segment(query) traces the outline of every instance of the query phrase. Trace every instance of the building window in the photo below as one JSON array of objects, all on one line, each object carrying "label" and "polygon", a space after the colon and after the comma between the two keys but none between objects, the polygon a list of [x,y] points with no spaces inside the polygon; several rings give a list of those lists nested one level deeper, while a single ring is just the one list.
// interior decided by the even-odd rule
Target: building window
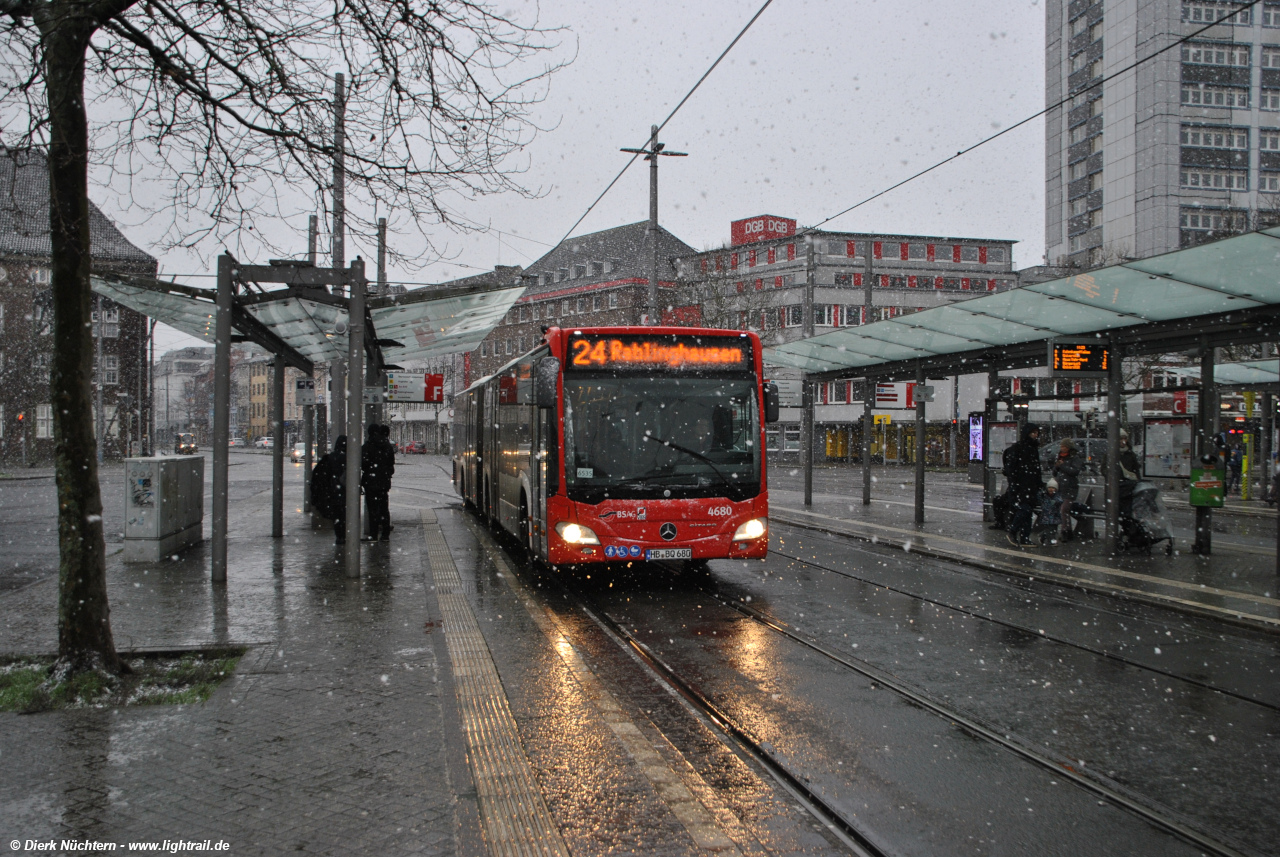
[{"label": "building window", "polygon": [[584,297],[579,297],[576,301],[576,312],[580,314],[587,312],[587,299]]},{"label": "building window", "polygon": [[803,305],[790,305],[785,308],[786,312],[786,326],[791,327],[801,327],[803,324]]},{"label": "building window", "polygon": [[979,249],[975,246],[962,246],[960,262],[973,262],[975,263],[979,261]]},{"label": "building window", "polygon": [[618,306],[618,294],[615,292],[610,292],[608,295],[608,309],[616,309]]},{"label": "building window", "polygon": [[1261,172],[1259,175],[1258,190],[1266,192],[1280,192],[1280,173],[1274,172]]},{"label": "building window", "polygon": [[1249,94],[1248,89],[1228,87],[1188,85],[1184,84],[1181,89],[1181,104],[1195,106],[1223,107],[1244,109],[1249,107]]},{"label": "building window", "polygon": [[823,326],[827,327],[834,326],[835,322],[835,314],[836,306],[827,304],[814,304],[814,312],[815,326]]},{"label": "building window", "polygon": [[51,269],[46,267],[36,267],[30,270],[30,279],[32,283],[40,285],[48,285],[51,281]]},{"label": "building window", "polygon": [[1264,4],[1262,12],[1262,27],[1280,27],[1280,5]]},{"label": "building window", "polygon": [[1235,232],[1242,231],[1246,228],[1247,218],[1246,212],[1214,209],[1183,208],[1180,212],[1180,227],[1189,230],[1199,230],[1207,232]]},{"label": "building window", "polygon": [[1072,164],[1068,168],[1068,177],[1069,181],[1076,181],[1084,178],[1089,174],[1087,162],[1082,160]]},{"label": "building window", "polygon": [[1089,61],[1089,57],[1087,52],[1083,51],[1071,57],[1070,66],[1070,72],[1074,73],[1085,67]]},{"label": "building window", "polygon": [[1250,62],[1251,45],[1190,43],[1182,47],[1182,61],[1186,63],[1221,66],[1248,67]]},{"label": "building window", "polygon": [[1262,89],[1260,97],[1260,109],[1264,110],[1275,111],[1280,110],[1280,90],[1272,89]]},{"label": "building window", "polygon": [[1005,263],[1005,248],[993,247],[988,249],[987,260],[990,263]]},{"label": "building window", "polygon": [[829,387],[828,402],[836,404],[847,403],[848,381],[837,381],[831,383]]},{"label": "building window", "polygon": [[844,307],[842,315],[842,323],[846,326],[856,326],[861,324],[862,318],[862,305],[849,305]]},{"label": "building window", "polygon": [[4,313],[5,307],[3,304],[0,304],[0,334],[4,334],[4,325],[5,317]]},{"label": "building window", "polygon": [[1266,151],[1280,151],[1280,131],[1272,129],[1260,129],[1259,136],[1259,149]]},{"label": "building window", "polygon": [[918,244],[914,243],[908,245],[908,259],[913,260],[918,260],[922,261],[926,259],[927,253],[927,249],[925,244]]},{"label": "building window", "polygon": [[591,274],[594,276],[599,276],[605,274],[605,267],[604,262],[591,262]]},{"label": "building window", "polygon": [[591,307],[593,312],[601,309],[601,295],[593,295],[591,298]]},{"label": "building window", "polygon": [[1268,68],[1275,69],[1280,68],[1280,46],[1263,46],[1261,49],[1261,64],[1263,68]]},{"label": "building window", "polygon": [[1207,2],[1182,2],[1182,21],[1186,23],[1209,23],[1218,22],[1246,26],[1251,25],[1251,10],[1247,9],[1237,12],[1235,4]]},{"label": "building window", "polygon": [[1207,148],[1247,150],[1249,145],[1248,129],[1240,128],[1227,128],[1207,126],[1190,126],[1184,125],[1181,129],[1180,141],[1183,145]]},{"label": "building window", "polygon": [[1185,169],[1181,171],[1181,186],[1185,188],[1196,188],[1238,190],[1248,190],[1248,171],[1238,170]]},{"label": "building window", "polygon": [[1087,199],[1083,196],[1070,201],[1069,206],[1069,216],[1078,216],[1084,214],[1087,210]]},{"label": "building window", "polygon": [[489,346],[487,342],[481,342],[479,349],[479,357],[488,357],[488,352]]},{"label": "building window", "polygon": [[1071,21],[1069,25],[1070,36],[1074,37],[1084,32],[1088,29],[1088,20],[1087,15],[1083,15]]},{"label": "building window", "polygon": [[49,439],[53,437],[53,421],[52,406],[49,404],[40,404],[36,406],[35,435],[37,439]]}]

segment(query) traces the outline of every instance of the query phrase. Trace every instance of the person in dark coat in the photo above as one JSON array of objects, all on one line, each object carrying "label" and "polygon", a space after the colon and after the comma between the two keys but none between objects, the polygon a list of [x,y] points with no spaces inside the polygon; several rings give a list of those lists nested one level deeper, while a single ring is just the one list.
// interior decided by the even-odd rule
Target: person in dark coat
[{"label": "person in dark coat", "polygon": [[1029,423],[1023,427],[1020,441],[1004,452],[1004,472],[1017,506],[1009,528],[1008,539],[1015,546],[1029,546],[1033,543],[1029,539],[1034,514],[1043,484],[1038,450],[1040,426]]},{"label": "person in dark coat", "polygon": [[369,437],[362,447],[361,485],[365,493],[370,535],[371,539],[388,540],[392,529],[389,511],[389,492],[395,467],[395,449],[389,440],[390,430],[388,426],[373,423],[369,429]]},{"label": "person in dark coat", "polygon": [[1058,495],[1062,498],[1061,523],[1061,535],[1064,540],[1071,538],[1072,530],[1070,513],[1073,503],[1078,499],[1079,485],[1079,477],[1085,466],[1084,458],[1080,453],[1075,442],[1070,438],[1066,438],[1061,441],[1058,456],[1053,465],[1053,475],[1058,484]]},{"label": "person in dark coat", "polygon": [[320,459],[313,469],[311,476],[311,495],[313,507],[323,515],[334,522],[335,537],[338,544],[345,542],[346,491],[345,478],[347,439],[344,434],[337,438],[331,451]]}]

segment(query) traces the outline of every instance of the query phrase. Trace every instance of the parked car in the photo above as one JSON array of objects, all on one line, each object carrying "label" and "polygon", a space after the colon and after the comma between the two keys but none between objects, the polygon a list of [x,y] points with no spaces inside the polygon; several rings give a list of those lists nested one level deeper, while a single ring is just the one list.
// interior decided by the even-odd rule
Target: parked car
[{"label": "parked car", "polygon": [[424,442],[414,441],[406,441],[401,446],[401,452],[405,454],[426,454],[426,447]]},{"label": "parked car", "polygon": [[273,438],[270,436],[263,436],[255,439],[255,448],[264,449],[273,449]]},{"label": "parked car", "polygon": [[303,462],[305,458],[306,445],[305,442],[297,442],[294,445],[290,453],[291,460],[296,463]]},{"label": "parked car", "polygon": [[247,444],[245,439],[241,437],[233,437],[229,439],[228,446],[233,448],[236,447],[244,448]]},{"label": "parked car", "polygon": [[191,455],[198,454],[198,447],[195,440],[195,435],[190,433],[179,433],[175,439],[175,454],[180,455]]}]

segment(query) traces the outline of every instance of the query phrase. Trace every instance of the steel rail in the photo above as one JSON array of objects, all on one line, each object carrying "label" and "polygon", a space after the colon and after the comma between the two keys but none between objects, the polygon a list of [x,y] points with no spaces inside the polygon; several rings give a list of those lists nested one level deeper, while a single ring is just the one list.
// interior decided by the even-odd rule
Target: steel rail
[{"label": "steel rail", "polygon": [[[826,566],[785,551],[771,549],[770,552],[804,564],[812,568],[840,576],[850,580],[866,583],[897,594],[1005,627],[1022,631],[1036,638],[1043,639],[1116,661],[1135,668],[1151,672],[1204,689],[1280,712],[1280,704],[1259,700],[1229,689],[1222,688],[1204,681],[1136,661],[1121,655],[1045,632],[1041,629],[986,615],[927,596]],[[1127,614],[1112,612],[1110,615],[1139,620]],[[1072,606],[1083,607],[1066,599],[1056,599]]]},{"label": "steel rail", "polygon": [[787,624],[743,604],[737,604],[699,587],[700,591],[727,607],[774,632],[882,685],[923,708],[950,721],[971,734],[989,741],[1127,810],[1153,825],[1175,835],[1208,852],[1226,857],[1247,857],[1246,853],[1200,832],[1188,824],[1146,805],[1117,786],[1111,786],[1081,774],[1066,762],[1055,759],[970,715],[964,714],[939,702],[881,669],[833,651],[793,630]]}]

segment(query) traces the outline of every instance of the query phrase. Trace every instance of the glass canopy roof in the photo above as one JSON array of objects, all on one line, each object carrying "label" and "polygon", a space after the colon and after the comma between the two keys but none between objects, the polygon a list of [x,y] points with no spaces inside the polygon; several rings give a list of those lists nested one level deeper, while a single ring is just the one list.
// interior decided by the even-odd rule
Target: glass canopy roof
[{"label": "glass canopy roof", "polygon": [[[1214,365],[1214,383],[1221,386],[1275,385],[1280,381],[1280,359],[1268,359]],[[1186,367],[1167,370],[1174,374],[1199,380],[1200,375],[1199,367]]]},{"label": "glass canopy roof", "polygon": [[1280,304],[1280,228],[1242,235],[1204,245],[943,306],[863,326],[846,328],[766,349],[764,357],[767,365],[794,367],[812,373],[869,369],[890,363],[1101,332],[1153,322],[1189,320],[1247,308]]},{"label": "glass canopy roof", "polygon": [[[434,299],[428,289],[394,296],[368,298],[369,315],[378,339],[394,341],[399,345],[383,345],[384,362],[394,364],[414,363],[445,354],[474,350],[525,291],[523,287],[459,294],[455,291]],[[345,358],[348,345],[346,307],[289,295],[281,288],[280,298],[240,304],[241,308],[304,357],[319,363]],[[213,291],[159,284],[155,286],[130,284],[93,277],[93,291],[195,337],[213,342],[216,310]]]}]

